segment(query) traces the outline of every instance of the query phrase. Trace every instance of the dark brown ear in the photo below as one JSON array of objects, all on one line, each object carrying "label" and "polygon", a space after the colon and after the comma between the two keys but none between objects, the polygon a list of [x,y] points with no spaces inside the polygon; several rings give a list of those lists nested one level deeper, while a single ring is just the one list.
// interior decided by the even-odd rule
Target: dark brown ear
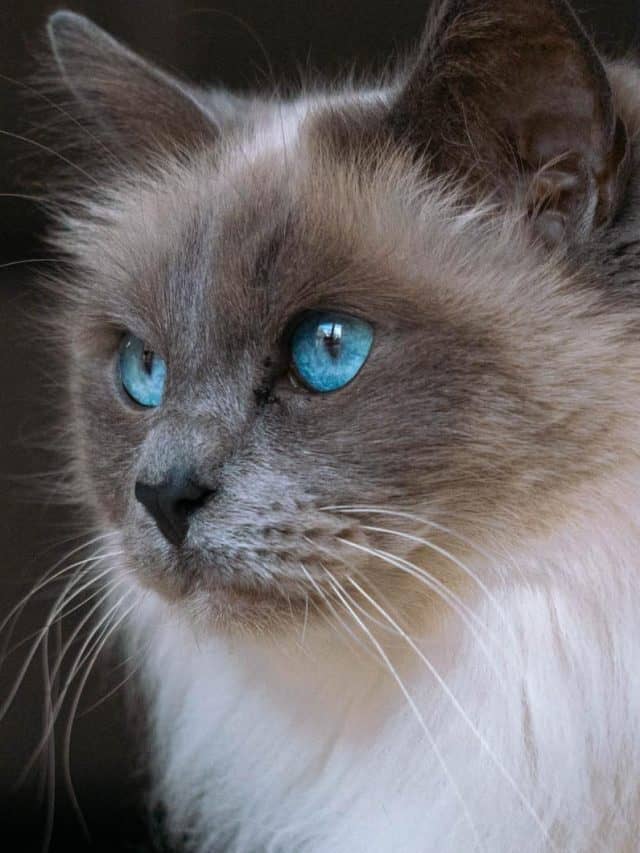
[{"label": "dark brown ear", "polygon": [[475,189],[527,207],[539,234],[548,242],[584,241],[594,228],[610,221],[616,212],[625,183],[629,156],[626,128],[616,115],[604,65],[565,0],[444,0],[432,15],[418,59],[394,105],[389,118],[394,134],[421,148],[431,159],[432,168],[466,177]]},{"label": "dark brown ear", "polygon": [[188,151],[196,144],[214,140],[217,135],[215,120],[196,99],[192,90],[147,62],[114,39],[86,18],[68,11],[59,11],[51,16],[48,23],[48,33],[54,57],[65,84],[75,97],[82,122],[94,124],[98,129],[97,136],[127,160],[146,160],[154,150]]}]

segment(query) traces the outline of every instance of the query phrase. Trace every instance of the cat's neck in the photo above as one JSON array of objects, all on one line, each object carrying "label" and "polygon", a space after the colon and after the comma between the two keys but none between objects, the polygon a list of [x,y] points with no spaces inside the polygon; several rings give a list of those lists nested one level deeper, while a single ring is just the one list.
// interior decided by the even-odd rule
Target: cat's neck
[{"label": "cat's neck", "polygon": [[[471,596],[474,620],[466,623],[453,613],[445,631],[385,643],[378,632],[379,649],[365,637],[366,652],[351,647],[339,634],[311,624],[279,642],[247,638],[198,638],[157,599],[148,596],[136,615],[135,632],[147,652],[144,674],[156,757],[157,797],[171,800],[177,826],[190,815],[207,835],[221,826],[241,826],[266,844],[272,833],[298,824],[301,839],[316,830],[325,838],[314,850],[375,849],[392,827],[394,844],[401,826],[425,840],[425,849],[461,850],[473,843],[469,822],[460,821],[460,797],[482,833],[499,832],[494,849],[546,850],[537,817],[559,838],[572,831],[570,849],[585,849],[602,829],[603,816],[621,808],[638,807],[628,780],[640,773],[640,756],[635,756],[632,739],[640,720],[627,719],[640,705],[634,672],[635,651],[640,643],[640,588],[637,582],[640,554],[640,472],[630,470],[608,488],[576,494],[581,515],[570,513],[561,531],[513,550],[498,569],[513,579],[491,597]],[[384,792],[409,780],[430,800],[430,816],[407,795],[396,802],[401,814],[382,811]],[[197,802],[198,780],[223,773],[224,786],[207,785],[211,800]],[[609,836],[624,850],[626,828],[608,828]],[[610,775],[620,781],[616,792],[600,781]],[[371,819],[371,803],[380,800],[379,821]],[[480,561],[471,569],[487,572]],[[340,784],[346,773],[353,783]]]}]

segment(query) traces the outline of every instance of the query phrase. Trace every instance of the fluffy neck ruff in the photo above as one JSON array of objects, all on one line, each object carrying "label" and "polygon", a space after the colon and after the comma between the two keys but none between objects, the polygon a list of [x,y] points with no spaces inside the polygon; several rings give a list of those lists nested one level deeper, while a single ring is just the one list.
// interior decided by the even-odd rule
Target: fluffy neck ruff
[{"label": "fluffy neck ruff", "polygon": [[[561,533],[504,557],[495,577],[511,578],[487,594],[469,596],[462,610],[448,612],[437,632],[408,638],[365,632],[346,607],[342,614],[363,650],[338,625],[333,633],[315,622],[285,640],[198,638],[155,597],[145,597],[128,640],[145,653],[143,684],[149,703],[155,799],[168,807],[170,834],[197,851],[311,850],[315,851],[426,850],[580,850],[633,849],[638,801],[640,691],[634,669],[640,638],[638,564],[640,494],[631,476],[625,489],[581,501],[581,524],[568,522]],[[468,566],[481,574],[487,565]]]}]

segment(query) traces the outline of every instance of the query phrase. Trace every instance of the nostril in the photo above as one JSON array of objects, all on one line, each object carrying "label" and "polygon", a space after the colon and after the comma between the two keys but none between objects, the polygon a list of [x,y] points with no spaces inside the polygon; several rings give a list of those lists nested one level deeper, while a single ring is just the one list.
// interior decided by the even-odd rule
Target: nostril
[{"label": "nostril", "polygon": [[173,510],[176,514],[188,520],[192,514],[204,505],[213,494],[213,490],[209,489],[201,489],[197,495],[194,490],[190,496],[176,500]]},{"label": "nostril", "polygon": [[160,531],[171,544],[182,545],[188,532],[190,516],[197,510],[202,507],[213,494],[214,490],[197,482],[190,474],[179,469],[173,469],[162,483],[156,485],[137,481],[134,490],[135,497],[145,508],[153,518]]},{"label": "nostril", "polygon": [[197,483],[190,479],[184,486],[177,499],[177,503],[184,508],[185,512],[189,513],[201,507],[213,493],[213,490]]}]

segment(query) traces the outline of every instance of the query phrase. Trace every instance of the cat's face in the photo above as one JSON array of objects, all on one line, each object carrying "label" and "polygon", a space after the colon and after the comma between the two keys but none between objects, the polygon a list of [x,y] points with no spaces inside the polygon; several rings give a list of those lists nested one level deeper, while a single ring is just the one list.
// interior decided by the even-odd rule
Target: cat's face
[{"label": "cat's face", "polygon": [[[466,578],[447,553],[465,557],[470,539],[484,548],[551,526],[573,491],[610,464],[610,444],[626,430],[626,400],[615,381],[632,371],[636,355],[625,345],[625,320],[548,243],[576,239],[588,216],[609,219],[613,184],[593,185],[602,197],[551,197],[538,207],[540,243],[530,222],[523,177],[504,172],[496,208],[490,210],[424,167],[396,130],[408,109],[391,90],[363,100],[354,94],[272,107],[247,103],[202,131],[210,116],[145,66],[141,89],[159,87],[156,97],[179,98],[197,144],[141,165],[137,138],[130,141],[135,157],[70,214],[58,236],[74,262],[66,313],[75,467],[82,495],[104,528],[118,533],[126,565],[141,583],[213,623],[263,628],[309,618],[308,599],[319,601],[350,577],[391,599],[400,610],[428,597],[428,591],[401,560],[420,554],[434,576],[455,587]],[[57,46],[66,70],[92,52],[78,40],[104,39],[75,18],[58,18]],[[297,350],[301,347],[343,374],[326,388]],[[153,366],[162,368],[155,398],[144,399],[127,369],[148,380]],[[606,157],[621,162],[625,146],[608,126]],[[104,101],[126,110],[116,85]],[[136,62],[117,45],[99,43],[114,55]],[[121,156],[114,134],[107,142]]]}]

